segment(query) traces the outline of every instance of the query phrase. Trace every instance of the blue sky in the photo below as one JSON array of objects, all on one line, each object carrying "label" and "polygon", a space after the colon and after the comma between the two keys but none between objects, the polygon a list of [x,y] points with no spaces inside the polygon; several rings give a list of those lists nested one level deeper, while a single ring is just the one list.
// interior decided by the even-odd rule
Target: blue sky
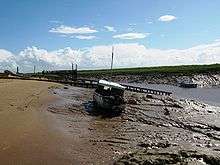
[{"label": "blue sky", "polygon": [[[220,38],[220,12],[219,8],[220,4],[220,0],[214,0],[210,1],[204,0],[137,0],[113,0],[111,1],[97,0],[20,0],[0,0],[0,49],[8,51],[16,56],[28,47],[35,47],[45,50],[49,52],[69,47],[75,50],[79,49],[82,50],[96,46],[102,45],[123,44],[132,44],[134,43],[145,46],[147,48],[164,50],[177,49],[188,49],[200,45],[208,44]],[[126,38],[128,34],[130,38]]]},{"label": "blue sky", "polygon": [[[35,0],[23,0],[19,1],[15,0],[0,0],[0,44],[2,48],[17,52],[26,47],[34,45],[51,50],[68,46],[79,48],[95,45],[116,43],[123,42],[119,39],[113,39],[112,34],[103,29],[104,26],[114,26],[118,33],[127,33],[130,24],[137,24],[133,26],[135,32],[144,33],[151,33],[148,37],[135,41],[150,47],[157,48],[185,48],[212,41],[220,37],[220,22],[219,18],[220,14],[219,5],[220,7],[220,1],[216,0],[209,1],[205,0],[196,0],[198,1],[186,0],[182,1],[176,0],[120,0],[114,1],[92,0]],[[50,28],[58,26],[62,24],[68,26],[78,27],[87,26],[99,30],[96,34],[97,38],[93,40],[82,40],[64,37],[49,32]],[[157,21],[160,16],[169,14],[178,18],[176,20],[168,23]],[[124,42],[134,42],[133,41],[122,41]],[[152,21],[152,24],[147,23]]]}]

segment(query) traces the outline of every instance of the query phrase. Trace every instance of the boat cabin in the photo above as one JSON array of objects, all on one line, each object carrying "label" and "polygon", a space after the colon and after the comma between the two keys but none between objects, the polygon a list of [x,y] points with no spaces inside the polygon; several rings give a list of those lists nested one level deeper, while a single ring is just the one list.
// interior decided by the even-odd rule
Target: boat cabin
[{"label": "boat cabin", "polygon": [[111,82],[105,80],[101,80],[98,82],[98,86],[96,90],[94,91],[104,96],[123,96],[124,94],[125,87],[117,83]]}]

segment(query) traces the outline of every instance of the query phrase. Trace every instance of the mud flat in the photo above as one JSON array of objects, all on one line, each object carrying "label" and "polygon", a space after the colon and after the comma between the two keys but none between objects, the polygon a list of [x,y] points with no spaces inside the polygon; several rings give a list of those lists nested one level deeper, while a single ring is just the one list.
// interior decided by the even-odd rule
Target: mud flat
[{"label": "mud flat", "polygon": [[192,100],[180,100],[170,97],[162,97],[143,94],[132,93],[126,92],[126,107],[123,113],[119,116],[112,116],[100,115],[91,111],[92,107],[91,103],[93,90],[66,86],[68,87],[57,89],[50,91],[60,98],[55,104],[51,104],[48,109],[60,122],[63,127],[62,130],[70,135],[72,139],[71,156],[81,164],[214,164],[220,164],[220,119],[220,108]]},{"label": "mud flat", "polygon": [[44,164],[66,165],[73,164],[185,164],[220,164],[219,156],[220,154],[220,108],[191,100],[180,100],[170,97],[161,97],[143,94],[132,93],[126,92],[125,96],[126,100],[126,107],[124,111],[120,116],[116,116],[97,113],[93,112],[92,98],[93,90],[75,87],[58,85],[57,84],[33,81],[11,80],[0,80],[0,142],[0,156],[1,164],[7,165],[10,164],[31,164],[35,165]]}]

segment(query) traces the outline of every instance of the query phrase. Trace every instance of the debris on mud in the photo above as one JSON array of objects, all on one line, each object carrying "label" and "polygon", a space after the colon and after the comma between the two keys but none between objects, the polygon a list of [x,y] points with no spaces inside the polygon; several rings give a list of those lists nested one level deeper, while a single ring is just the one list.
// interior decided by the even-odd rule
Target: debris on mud
[{"label": "debris on mud", "polygon": [[206,164],[213,165],[217,165],[220,163],[220,159],[217,155],[215,156],[208,154],[210,153],[202,154],[197,152],[197,151],[188,150],[172,151],[174,152],[166,151],[160,151],[162,150],[156,151],[145,151],[147,150],[130,154],[124,156],[116,162],[113,164],[117,165],[121,165],[126,164],[126,165],[143,164],[156,165],[175,164],[191,164],[202,165]]},{"label": "debris on mud", "polygon": [[125,109],[121,115],[117,116],[105,116],[98,114],[91,113],[93,109],[92,102],[91,103],[93,90],[73,87],[68,87],[68,89],[52,89],[62,99],[55,104],[49,107],[48,111],[52,112],[60,118],[64,125],[68,125],[67,129],[73,138],[73,144],[77,146],[74,150],[73,156],[80,159],[79,161],[83,164],[91,163],[98,164],[178,164],[220,164],[220,160],[219,156],[220,150],[220,108],[208,105],[192,100],[178,100],[172,97],[158,96],[137,93],[125,92],[125,100],[126,104]]}]

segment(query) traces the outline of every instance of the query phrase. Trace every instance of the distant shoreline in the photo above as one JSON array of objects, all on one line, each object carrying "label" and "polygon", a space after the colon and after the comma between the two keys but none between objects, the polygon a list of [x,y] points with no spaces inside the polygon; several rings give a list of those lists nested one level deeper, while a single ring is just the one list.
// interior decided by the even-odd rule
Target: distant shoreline
[{"label": "distant shoreline", "polygon": [[[212,64],[208,65],[186,65],[168,66],[164,66],[146,67],[126,68],[117,68],[112,70],[112,72],[113,76],[122,75],[145,75],[160,74],[165,75],[163,74],[172,75],[183,75],[187,76],[195,74],[213,74],[220,73],[220,64]],[[78,71],[78,74],[81,76],[107,76],[111,75],[110,69],[99,69],[95,70],[82,70]]]},{"label": "distant shoreline", "polygon": [[[110,69],[94,70],[80,70],[76,73],[78,78],[98,79],[106,79],[112,81],[130,83],[136,83],[159,84],[163,84],[179,86],[180,83],[187,79],[195,83],[200,87],[211,87],[215,86],[215,87],[220,85],[220,64],[212,64],[210,65],[190,65],[172,66],[150,67],[129,68],[113,69],[111,74]],[[77,70],[71,71],[73,70],[57,70],[53,71],[48,71],[40,72],[35,74],[31,73],[22,74],[22,76],[26,77],[35,79],[40,77],[42,79],[47,78],[45,79],[66,80],[72,80],[73,73],[75,74]],[[0,73],[0,78],[7,79],[7,75],[4,73]]]}]

